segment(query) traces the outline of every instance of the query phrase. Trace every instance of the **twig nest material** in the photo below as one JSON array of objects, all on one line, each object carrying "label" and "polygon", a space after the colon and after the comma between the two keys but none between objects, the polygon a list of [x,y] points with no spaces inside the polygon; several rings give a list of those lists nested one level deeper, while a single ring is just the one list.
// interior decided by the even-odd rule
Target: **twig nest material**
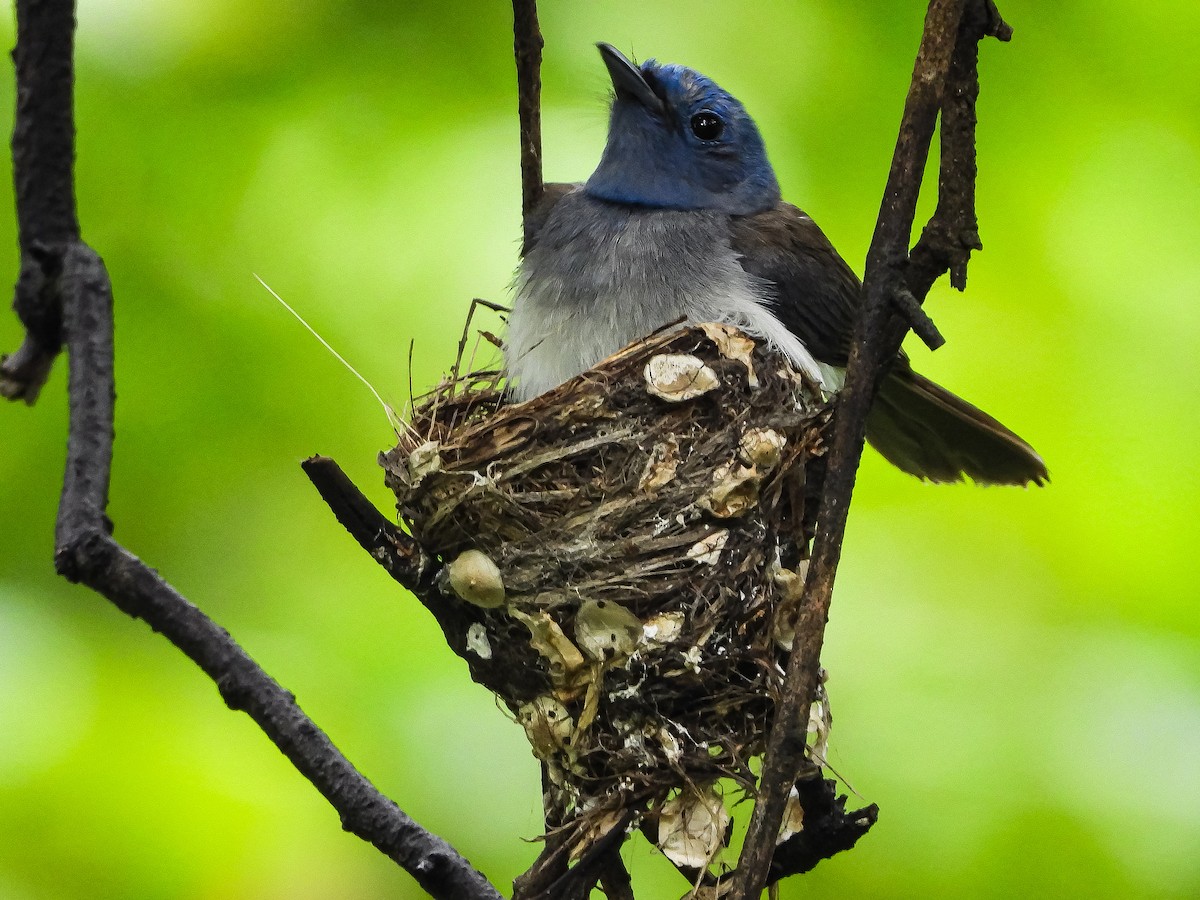
[{"label": "twig nest material", "polygon": [[550,777],[550,819],[574,827],[580,853],[603,817],[634,808],[653,818],[662,844],[684,865],[707,864],[719,850],[727,817],[721,798],[755,785],[750,761],[764,749],[795,623],[829,413],[818,388],[794,372],[784,357],[725,325],[704,325],[651,336],[543,396],[521,404],[506,403],[496,373],[481,373],[446,382],[414,405],[413,436],[381,458],[403,522],[428,555],[449,567],[437,584],[461,613],[462,639],[443,621],[450,643],[470,662],[473,677],[493,690],[517,716]]}]

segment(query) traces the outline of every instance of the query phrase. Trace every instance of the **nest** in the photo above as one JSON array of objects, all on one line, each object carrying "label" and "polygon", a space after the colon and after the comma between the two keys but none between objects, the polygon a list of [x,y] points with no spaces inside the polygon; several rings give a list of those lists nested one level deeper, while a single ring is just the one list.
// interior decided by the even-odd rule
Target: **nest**
[{"label": "nest", "polygon": [[[784,357],[726,326],[710,324],[654,335],[553,391],[523,404],[506,404],[496,372],[450,379],[415,404],[409,438],[381,458],[403,523],[427,554],[444,564],[436,585],[456,614],[442,621],[451,645],[518,718],[545,770],[547,823],[574,828],[580,852],[624,811],[638,810],[658,821],[658,844],[680,866],[708,865],[726,838],[728,787],[753,792],[752,759],[762,753],[783,679],[813,525],[829,411],[818,388],[794,372]],[[827,727],[827,706],[821,698],[818,726]]]}]

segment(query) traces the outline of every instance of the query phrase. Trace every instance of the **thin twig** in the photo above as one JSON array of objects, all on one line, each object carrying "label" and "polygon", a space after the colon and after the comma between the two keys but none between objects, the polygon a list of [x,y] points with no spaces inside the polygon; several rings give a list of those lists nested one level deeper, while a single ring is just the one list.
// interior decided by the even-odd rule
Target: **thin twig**
[{"label": "thin twig", "polygon": [[906,286],[920,299],[929,291],[905,282],[908,248],[922,176],[956,45],[980,39],[970,28],[960,28],[965,3],[994,9],[989,0],[931,0],[877,225],[868,256],[864,284],[865,301],[851,351],[845,386],[839,394],[835,427],[810,568],[781,701],[777,707],[759,785],[759,792],[730,898],[741,900],[757,898],[767,880],[787,796],[805,760],[807,714],[817,686],[819,659],[850,501],[863,446],[866,418],[880,380],[893,359],[908,325],[896,315],[892,300]]},{"label": "thin twig", "polygon": [[[461,377],[461,366],[470,331],[470,328],[476,308],[481,306],[494,312],[503,313],[511,312],[510,308],[481,298],[473,298],[469,307],[468,312],[458,344],[455,362],[452,368],[450,378],[452,385],[457,385]],[[471,360],[468,366],[468,372],[473,371],[473,351]]]},{"label": "thin twig", "polygon": [[540,68],[544,43],[538,21],[536,0],[513,0],[514,22],[514,51],[516,63],[518,90],[518,107],[520,126],[523,231],[527,241],[529,236],[530,213],[542,197],[543,189],[540,100],[541,90]]},{"label": "thin twig", "polygon": [[897,314],[901,316],[907,325],[926,345],[931,350],[936,350],[945,344],[945,338],[921,304],[906,286],[894,293],[893,300]]}]

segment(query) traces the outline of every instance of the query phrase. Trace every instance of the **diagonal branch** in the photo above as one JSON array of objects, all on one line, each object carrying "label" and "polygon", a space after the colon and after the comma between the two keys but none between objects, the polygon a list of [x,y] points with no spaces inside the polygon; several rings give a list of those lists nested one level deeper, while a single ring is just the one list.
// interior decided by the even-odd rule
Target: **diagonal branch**
[{"label": "diagonal branch", "polygon": [[[996,25],[981,29],[979,23],[1003,23],[990,0],[931,0],[874,236],[868,253],[864,285],[865,300],[851,351],[845,386],[839,394],[835,429],[808,576],[781,703],[777,707],[759,785],[759,791],[730,898],[741,900],[757,898],[767,880],[788,793],[805,763],[807,714],[817,687],[819,659],[850,502],[863,447],[866,418],[877,389],[909,327],[896,313],[895,298],[906,290],[922,300],[935,279],[950,267],[957,282],[965,282],[966,255],[979,244],[973,229],[974,137],[975,44],[988,32],[1003,37],[1005,30]],[[951,101],[951,152],[942,157],[943,219],[954,214],[958,228],[949,242],[956,250],[928,260],[924,249],[912,261],[922,265],[920,278],[909,279],[909,245],[919,191],[937,118],[945,96],[970,98]],[[969,158],[954,153],[969,144]],[[969,228],[961,211],[970,208]]]},{"label": "diagonal branch", "polygon": [[[430,570],[434,563],[426,557],[417,542],[381,513],[331,458],[318,455],[306,460],[300,465],[339,522],[374,559],[401,585],[423,597],[429,593]],[[439,611],[431,610],[436,617]]]},{"label": "diagonal branch", "polygon": [[507,696],[533,698],[546,689],[536,666],[514,667],[498,656],[485,658],[467,650],[467,635],[472,625],[484,621],[480,608],[452,599],[442,588],[445,566],[425,554],[416,541],[383,515],[349,478],[333,459],[318,455],[306,460],[300,465],[339,522],[358,543],[398,583],[412,594],[436,620],[450,648],[467,662],[473,680],[486,686],[506,685]]},{"label": "diagonal branch", "polygon": [[294,701],[229,635],[148,566],[111,538],[112,525],[106,514],[112,453],[114,404],[112,290],[101,258],[78,239],[72,182],[73,130],[71,124],[73,3],[69,0],[18,0],[18,119],[12,139],[24,262],[15,305],[27,329],[26,344],[3,364],[4,391],[32,401],[63,341],[69,356],[69,425],[67,462],[56,530],[55,565],[62,576],[92,588],[130,616],[143,619],[193,660],[215,683],[229,708],[246,712],[340,814],[343,828],[365,839],[407,870],[431,896],[442,898],[500,898],[494,887],[444,840],[419,826],[357,771]]}]

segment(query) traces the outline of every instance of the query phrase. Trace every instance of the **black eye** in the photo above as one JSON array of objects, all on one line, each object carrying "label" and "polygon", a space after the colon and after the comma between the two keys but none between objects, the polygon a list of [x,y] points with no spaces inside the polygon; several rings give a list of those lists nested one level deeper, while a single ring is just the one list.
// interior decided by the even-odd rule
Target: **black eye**
[{"label": "black eye", "polygon": [[724,127],[722,120],[714,113],[707,111],[703,111],[693,116],[690,121],[690,127],[697,138],[704,141],[712,141],[720,137]]}]

